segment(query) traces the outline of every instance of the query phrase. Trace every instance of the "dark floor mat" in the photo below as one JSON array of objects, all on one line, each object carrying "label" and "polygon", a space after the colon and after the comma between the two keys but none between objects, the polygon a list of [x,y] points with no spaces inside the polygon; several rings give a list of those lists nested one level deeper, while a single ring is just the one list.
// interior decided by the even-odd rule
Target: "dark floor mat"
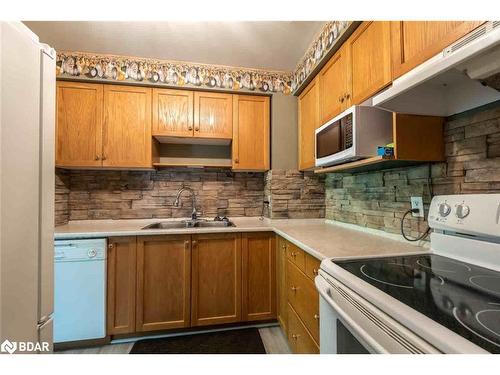
[{"label": "dark floor mat", "polygon": [[241,329],[188,335],[164,338],[146,339],[137,341],[131,350],[129,354],[266,354],[266,351],[257,328],[249,328],[247,329]]}]

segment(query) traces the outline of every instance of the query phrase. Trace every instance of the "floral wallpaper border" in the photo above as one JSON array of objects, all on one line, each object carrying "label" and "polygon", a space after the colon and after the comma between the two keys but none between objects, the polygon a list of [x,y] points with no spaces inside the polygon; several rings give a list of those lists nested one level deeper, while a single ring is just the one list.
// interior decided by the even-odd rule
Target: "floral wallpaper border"
[{"label": "floral wallpaper border", "polygon": [[101,79],[113,81],[136,82],[159,84],[182,87],[186,86],[227,89],[236,91],[242,89],[265,92],[290,94],[294,92],[305,80],[332,47],[345,29],[350,25],[352,21],[328,21],[315,40],[311,44],[293,72],[279,71],[269,71],[258,69],[233,67],[154,59],[80,52],[61,51],[57,53],[57,76],[70,78]]},{"label": "floral wallpaper border", "polygon": [[161,84],[172,86],[191,86],[196,87],[219,88],[233,90],[247,89],[252,91],[257,90],[263,92],[278,92],[286,94],[291,94],[292,72],[267,71],[256,69],[211,65],[144,58],[109,55],[80,52],[63,52],[57,52],[56,77],[75,77],[89,79],[104,79],[113,81],[138,82]]},{"label": "floral wallpaper border", "polygon": [[322,59],[333,46],[342,33],[353,22],[349,21],[328,21],[325,25],[318,37],[312,42],[293,73],[291,88],[293,93],[309,75]]}]

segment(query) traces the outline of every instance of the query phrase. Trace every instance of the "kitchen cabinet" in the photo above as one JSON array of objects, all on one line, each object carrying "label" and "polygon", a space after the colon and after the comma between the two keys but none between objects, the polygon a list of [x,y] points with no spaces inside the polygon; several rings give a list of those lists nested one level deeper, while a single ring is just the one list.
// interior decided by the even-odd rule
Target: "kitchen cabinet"
[{"label": "kitchen cabinet", "polygon": [[315,166],[315,131],[320,125],[319,89],[319,77],[316,77],[305,89],[300,95],[298,99],[298,140],[299,148],[298,152],[299,156],[299,170],[305,170]]},{"label": "kitchen cabinet", "polygon": [[316,343],[319,343],[319,296],[314,283],[290,261],[287,262],[287,282],[288,302],[294,309],[309,332]]},{"label": "kitchen cabinet", "polygon": [[232,166],[234,170],[261,171],[269,170],[270,166],[270,98],[266,96],[233,95],[233,131],[232,152],[233,162]]},{"label": "kitchen cabinet", "polygon": [[135,329],[136,283],[136,236],[131,237],[113,237],[108,239],[107,280],[107,335],[134,333]]},{"label": "kitchen cabinet", "polygon": [[276,252],[275,237],[274,233],[257,232],[242,234],[242,320],[247,321],[271,320],[276,318]]},{"label": "kitchen cabinet", "polygon": [[152,131],[154,136],[190,137],[194,135],[194,93],[191,91],[183,90],[161,89],[156,88],[152,90]]},{"label": "kitchen cabinet", "polygon": [[209,92],[194,92],[194,137],[204,138],[227,139],[232,139],[233,129],[233,106],[232,95],[228,94]]},{"label": "kitchen cabinet", "polygon": [[313,282],[315,280],[314,279],[318,274],[320,267],[320,261],[314,257],[308,254],[305,254],[305,272],[306,276],[310,278]]},{"label": "kitchen cabinet", "polygon": [[201,326],[237,322],[241,320],[241,235],[237,233],[221,233],[219,234],[198,234],[192,236],[192,277],[191,326]]},{"label": "kitchen cabinet", "polygon": [[189,235],[163,235],[159,236],[137,236],[137,281],[136,314],[136,332],[151,331],[186,327],[190,327],[190,294],[191,272],[191,240]]},{"label": "kitchen cabinet", "polygon": [[111,167],[152,168],[152,158],[151,115],[152,111],[151,102],[151,89],[143,87],[114,85],[104,85],[104,116],[103,139],[103,154],[102,158],[104,167]]},{"label": "kitchen cabinet", "polygon": [[276,240],[277,246],[277,280],[278,302],[278,306],[277,317],[279,322],[282,329],[286,334],[287,330],[287,323],[288,319],[287,306],[286,263],[286,240],[278,235]]},{"label": "kitchen cabinet", "polygon": [[102,151],[102,126],[103,104],[103,85],[73,82],[57,81],[56,148],[56,166],[71,167],[98,167],[102,165],[101,159]]},{"label": "kitchen cabinet", "polygon": [[291,305],[288,305],[288,319],[289,325],[288,329],[287,334],[291,348],[294,353],[301,354],[319,354],[319,348],[317,344],[313,339],[300,319],[298,315],[295,311]]},{"label": "kitchen cabinet", "polygon": [[443,49],[473,30],[483,23],[482,21],[391,21],[391,27],[392,61],[392,78],[395,79],[437,54]]},{"label": "kitchen cabinet", "polygon": [[351,71],[348,44],[344,44],[330,59],[318,74],[319,96],[320,123],[323,124],[330,120],[350,106],[351,102]]},{"label": "kitchen cabinet", "polygon": [[390,22],[384,21],[370,21],[368,22],[363,22],[346,42],[350,59],[349,65],[351,72],[351,88],[346,97],[351,99],[351,104],[359,104],[372,96],[386,86],[391,83],[391,39]]}]

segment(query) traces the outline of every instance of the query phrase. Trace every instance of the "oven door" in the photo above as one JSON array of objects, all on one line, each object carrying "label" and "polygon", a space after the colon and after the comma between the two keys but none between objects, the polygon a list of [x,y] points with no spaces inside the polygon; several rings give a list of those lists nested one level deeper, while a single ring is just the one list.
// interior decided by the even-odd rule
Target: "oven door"
[{"label": "oven door", "polygon": [[320,353],[325,354],[357,354],[380,353],[399,353],[403,354],[420,353],[439,353],[436,349],[351,290],[324,272],[320,270],[320,274],[314,279],[320,295]]}]

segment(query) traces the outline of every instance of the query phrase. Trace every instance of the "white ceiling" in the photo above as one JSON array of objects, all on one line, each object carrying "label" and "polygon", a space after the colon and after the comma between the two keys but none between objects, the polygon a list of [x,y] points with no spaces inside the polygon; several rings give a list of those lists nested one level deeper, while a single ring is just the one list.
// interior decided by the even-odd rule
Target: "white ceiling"
[{"label": "white ceiling", "polygon": [[293,70],[316,34],[321,30],[324,22],[287,21],[259,22],[108,22],[24,21],[26,25],[38,35],[41,41],[49,44],[57,50],[76,51],[144,57],[191,62],[288,71]]}]

